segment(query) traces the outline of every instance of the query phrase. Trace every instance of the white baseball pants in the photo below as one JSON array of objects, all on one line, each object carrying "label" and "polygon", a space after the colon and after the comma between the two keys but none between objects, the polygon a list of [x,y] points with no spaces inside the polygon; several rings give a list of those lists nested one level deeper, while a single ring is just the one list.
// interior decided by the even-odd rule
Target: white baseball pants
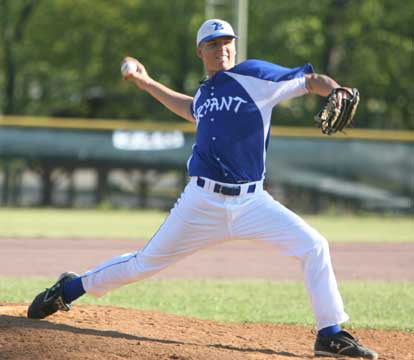
[{"label": "white baseball pants", "polygon": [[343,303],[337,284],[331,262],[328,244],[325,238],[298,216],[276,201],[262,188],[262,183],[256,183],[255,193],[247,193],[250,184],[241,185],[242,190],[240,196],[228,196],[213,192],[215,183],[206,179],[204,189],[197,185],[196,177],[191,179],[169,215],[151,240],[141,249],[136,252],[115,257],[82,275],[82,283],[86,292],[96,296],[102,296],[107,292],[128,283],[139,281],[152,275],[170,265],[197,251],[219,243],[231,240],[256,240],[268,242],[288,256],[295,256],[301,261],[305,284],[311,301],[318,330],[333,325],[347,321],[349,317],[344,311]]}]

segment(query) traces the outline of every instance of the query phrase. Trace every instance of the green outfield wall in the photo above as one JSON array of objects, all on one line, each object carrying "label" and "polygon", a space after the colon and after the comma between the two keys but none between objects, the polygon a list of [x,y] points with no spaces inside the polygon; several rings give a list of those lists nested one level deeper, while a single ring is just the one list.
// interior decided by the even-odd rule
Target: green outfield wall
[{"label": "green outfield wall", "polygon": [[[315,128],[273,127],[271,131],[271,140],[268,148],[266,181],[269,189],[286,197],[290,194],[303,197],[311,194],[309,201],[316,203],[323,198],[341,199],[367,209],[383,209],[403,211],[412,211],[414,194],[414,132],[404,131],[387,131],[352,129],[345,134],[330,136],[323,135]],[[48,193],[48,187],[52,187],[53,172],[59,169],[70,170],[88,168],[97,172],[97,187],[104,191],[110,172],[115,169],[130,170],[152,170],[164,173],[173,170],[185,177],[186,164],[195,140],[195,125],[187,122],[182,124],[151,122],[138,123],[126,121],[6,117],[0,119],[0,159],[2,166],[1,184],[3,201],[17,185],[11,164],[20,162],[20,171],[37,168],[42,175],[43,203],[51,202],[52,194]],[[143,186],[151,187],[151,183]]]}]

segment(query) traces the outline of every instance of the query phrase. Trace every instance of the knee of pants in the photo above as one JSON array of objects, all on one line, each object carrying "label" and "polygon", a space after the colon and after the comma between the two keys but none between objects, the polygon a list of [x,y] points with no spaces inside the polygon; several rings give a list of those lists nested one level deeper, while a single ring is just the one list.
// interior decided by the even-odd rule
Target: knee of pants
[{"label": "knee of pants", "polygon": [[317,232],[312,236],[312,240],[315,248],[316,247],[329,248],[329,245],[327,240],[324,236]]},{"label": "knee of pants", "polygon": [[136,263],[137,261],[137,266],[141,272],[152,271],[156,271],[168,266],[168,265],[172,264],[180,258],[174,254],[149,254],[143,249],[137,253]]},{"label": "knee of pants", "polygon": [[312,238],[312,245],[305,255],[306,255],[307,262],[308,261],[319,263],[327,263],[330,258],[330,253],[329,246],[328,242],[326,238],[319,234],[319,235]]},{"label": "knee of pants", "polygon": [[313,229],[311,231],[307,231],[303,236],[303,246],[302,251],[299,252],[304,255],[308,255],[314,253],[329,253],[329,245],[327,239],[322,235],[318,232]]}]

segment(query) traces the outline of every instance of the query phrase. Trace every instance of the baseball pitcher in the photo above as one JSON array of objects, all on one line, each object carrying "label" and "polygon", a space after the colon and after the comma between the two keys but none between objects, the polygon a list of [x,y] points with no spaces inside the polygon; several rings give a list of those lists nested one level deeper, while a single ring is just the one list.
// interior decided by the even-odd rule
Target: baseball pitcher
[{"label": "baseball pitcher", "polygon": [[116,257],[80,275],[70,272],[62,274],[54,285],[37,296],[28,309],[28,318],[44,318],[59,310],[68,311],[71,303],[85,293],[100,296],[120,286],[146,278],[197,251],[230,240],[254,240],[269,243],[286,255],[295,257],[300,260],[318,331],[313,351],[318,356],[345,356],[377,360],[378,354],[363,346],[349,333],[341,329],[340,324],[348,320],[332,267],[327,240],[297,215],[282,205],[263,189],[267,146],[270,140],[271,112],[280,102],[310,93],[327,97],[326,104],[316,117],[322,132],[329,135],[341,130],[350,124],[359,100],[357,89],[344,88],[328,76],[315,73],[311,64],[290,68],[259,60],[248,60],[236,65],[235,61],[237,36],[228,22],[216,18],[204,22],[198,31],[196,42],[196,53],[203,63],[207,77],[193,97],[176,92],[151,78],[143,65],[136,58],[128,57],[122,61],[122,77],[151,95],[171,111],[194,124],[197,129],[196,140],[187,164],[189,181],[179,199],[162,225],[145,247],[135,252]]}]

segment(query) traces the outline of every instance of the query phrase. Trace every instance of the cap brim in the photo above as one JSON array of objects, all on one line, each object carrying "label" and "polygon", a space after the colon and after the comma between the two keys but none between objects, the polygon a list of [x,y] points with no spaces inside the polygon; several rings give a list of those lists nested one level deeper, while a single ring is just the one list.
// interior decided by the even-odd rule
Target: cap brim
[{"label": "cap brim", "polygon": [[202,43],[203,42],[207,41],[220,37],[230,37],[238,39],[240,38],[237,35],[228,33],[215,33],[217,34],[212,34],[204,38],[199,41],[198,45]]}]

